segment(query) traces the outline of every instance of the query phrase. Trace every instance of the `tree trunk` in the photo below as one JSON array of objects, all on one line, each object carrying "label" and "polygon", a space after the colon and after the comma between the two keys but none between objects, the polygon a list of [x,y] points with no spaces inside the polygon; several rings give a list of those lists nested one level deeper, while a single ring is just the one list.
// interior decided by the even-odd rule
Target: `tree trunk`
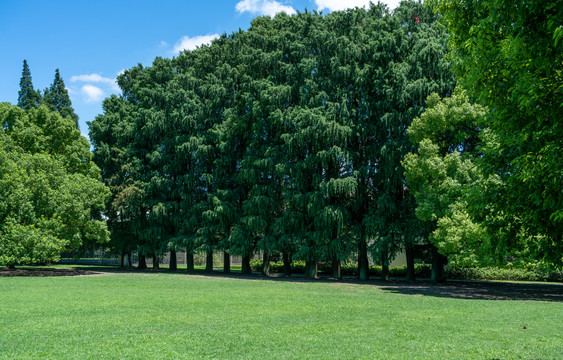
[{"label": "tree trunk", "polygon": [[248,275],[252,274],[252,270],[250,266],[250,255],[244,255],[242,258],[242,274],[247,275]]},{"label": "tree trunk", "polygon": [[291,275],[291,257],[289,253],[284,251],[282,254],[284,271],[284,276],[290,277]]},{"label": "tree trunk", "polygon": [[172,250],[171,249],[170,254],[169,269],[172,271],[176,271],[177,269],[177,255],[176,251]]},{"label": "tree trunk", "polygon": [[340,259],[339,259],[334,256],[332,260],[332,277],[336,279],[342,279],[341,268],[341,263]]},{"label": "tree trunk", "polygon": [[365,235],[365,230],[362,224],[361,229],[360,237],[358,245],[358,276],[359,280],[369,280],[369,262],[368,258],[367,245]]},{"label": "tree trunk", "polygon": [[146,259],[145,255],[139,255],[138,269],[147,269]]},{"label": "tree trunk", "polygon": [[317,277],[317,261],[316,259],[314,260],[310,260],[306,261],[305,276],[305,278],[312,279],[318,278]]},{"label": "tree trunk", "polygon": [[410,243],[407,243],[405,248],[407,265],[406,278],[407,281],[411,281],[411,282],[416,280],[415,267],[414,261],[415,253],[414,244]]},{"label": "tree trunk", "polygon": [[224,251],[224,255],[223,253],[224,259],[224,264],[223,268],[224,273],[229,273],[231,272],[230,265],[230,256],[228,252]]},{"label": "tree trunk", "polygon": [[125,267],[124,260],[125,262],[125,253],[122,252],[120,258],[120,269],[124,269]]},{"label": "tree trunk", "polygon": [[431,281],[436,282],[443,282],[446,280],[444,272],[444,266],[446,258],[441,254],[439,253],[437,248],[432,244],[432,266]]},{"label": "tree trunk", "polygon": [[128,252],[127,255],[127,263],[128,261],[127,268],[129,269],[133,268],[132,267],[131,252]]},{"label": "tree trunk", "polygon": [[262,275],[265,276],[269,276],[270,274],[271,269],[270,262],[270,252],[269,250],[265,250],[263,256],[263,260]]},{"label": "tree trunk", "polygon": [[386,252],[382,252],[381,258],[382,266],[382,280],[387,281],[389,280],[389,267],[387,259],[387,255]]},{"label": "tree trunk", "polygon": [[157,255],[153,255],[153,270],[158,270],[160,269],[159,264],[159,257]]},{"label": "tree trunk", "polygon": [[213,252],[214,251],[210,250],[207,252],[206,259],[206,263],[205,272],[211,273],[212,271],[213,273]]},{"label": "tree trunk", "polygon": [[193,252],[189,252],[186,254],[187,270],[189,272],[193,272],[194,270],[194,256]]}]

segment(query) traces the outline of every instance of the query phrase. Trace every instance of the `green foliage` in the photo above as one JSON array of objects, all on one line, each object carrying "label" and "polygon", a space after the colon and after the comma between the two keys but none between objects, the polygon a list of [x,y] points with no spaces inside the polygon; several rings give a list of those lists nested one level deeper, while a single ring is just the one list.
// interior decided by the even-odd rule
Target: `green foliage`
[{"label": "green foliage", "polygon": [[[356,263],[343,263],[341,270],[343,276],[358,276],[358,268]],[[415,264],[415,274],[417,277],[430,278],[431,266],[427,264]],[[293,261],[291,264],[292,273],[297,274],[305,274],[306,268],[306,263],[303,261]],[[405,277],[407,273],[407,266],[402,266],[392,267],[388,270],[390,275],[396,277]],[[325,262],[318,264],[318,273],[324,275],[332,275],[332,264]],[[282,262],[271,262],[271,273],[283,273],[284,270]],[[374,265],[369,268],[369,274],[378,277],[382,275],[382,265]],[[253,271],[258,272],[262,270],[263,263],[262,260],[251,260],[250,264]]]},{"label": "green foliage", "polygon": [[406,156],[403,162],[409,186],[417,201],[416,215],[422,220],[430,224],[433,229],[430,239],[442,254],[447,255],[452,265],[475,266],[481,264],[503,265],[507,259],[520,256],[522,247],[517,244],[507,244],[509,235],[502,227],[506,222],[502,214],[497,212],[495,206],[487,204],[487,195],[503,187],[502,182],[497,175],[487,175],[479,165],[483,152],[483,145],[492,134],[490,129],[483,128],[484,118],[486,111],[482,106],[470,103],[465,91],[459,89],[452,97],[441,100],[437,95],[431,95],[428,99],[428,108],[419,118],[415,119],[408,131],[411,138],[418,146],[418,154],[411,153]]},{"label": "green foliage", "polygon": [[51,112],[44,106],[26,111],[3,102],[0,106],[0,120],[4,126],[0,134],[0,223],[0,265],[13,265],[17,263],[56,261],[65,247],[69,246],[76,247],[84,241],[105,242],[108,236],[105,222],[92,220],[91,213],[93,209],[103,209],[108,191],[99,181],[99,169],[93,164],[88,142],[81,136],[74,123],[70,118],[62,118],[57,112]]},{"label": "green foliage", "polygon": [[59,69],[56,69],[54,80],[50,87],[44,90],[43,97],[43,102],[48,106],[50,110],[59,112],[62,117],[70,117],[75,123],[77,128],[79,127],[78,120],[78,115],[74,111],[66,88],[63,80],[59,73]]},{"label": "green foliage", "polygon": [[171,60],[156,58],[151,67],[135,66],[117,79],[124,95],[105,100],[103,113],[90,126],[96,162],[101,168],[104,182],[112,188],[112,199],[106,215],[113,233],[133,234],[129,237],[115,236],[115,247],[124,252],[135,248],[152,255],[176,247],[205,252],[222,251],[243,257],[243,270],[250,271],[249,259],[258,250],[307,263],[307,276],[316,277],[317,263],[331,263],[337,278],[342,263],[359,250],[366,271],[369,246],[378,261],[386,262],[402,249],[423,241],[426,236],[414,214],[414,198],[406,190],[400,159],[412,148],[405,131],[412,120],[421,113],[426,96],[435,91],[444,96],[452,91],[455,82],[444,57],[446,33],[434,25],[437,17],[419,3],[405,2],[392,14],[382,5],[324,15],[313,13],[255,18],[250,29],[221,37],[208,46],[185,52]]},{"label": "green foliage", "polygon": [[455,267],[451,267],[447,269],[448,278],[453,279],[484,280],[526,281],[563,281],[563,274],[559,272],[546,272],[537,270],[533,270],[514,268],[483,267],[479,268]]},{"label": "green foliage", "polygon": [[[563,273],[552,271],[543,271],[539,269],[513,268],[489,267],[471,267],[449,266],[444,270],[448,279],[457,280],[493,280],[516,281],[563,281]],[[427,264],[415,264],[415,274],[417,278],[424,278],[429,279],[431,276],[431,265]],[[358,269],[356,264],[348,263],[342,264],[342,274],[345,276],[357,276]],[[407,267],[404,265],[389,268],[389,275],[393,277],[399,277],[404,278],[407,274]],[[297,274],[305,274],[306,265],[304,261],[293,261],[291,265],[292,273]],[[319,274],[328,275],[332,274],[331,264],[327,263],[320,263],[318,269]],[[271,273],[283,273],[283,262],[271,262]],[[369,270],[371,276],[378,277],[382,276],[382,267],[379,265],[372,265]],[[250,262],[253,272],[259,272],[262,270],[262,260],[253,260]]]},{"label": "green foliage", "polygon": [[485,144],[482,155],[483,169],[487,174],[495,174],[503,181],[502,188],[492,192],[486,201],[494,205],[496,212],[505,215],[505,228],[511,229],[512,237],[526,249],[524,254],[549,266],[561,267],[563,263],[563,215],[563,195],[562,158],[558,150],[562,148],[563,131],[561,124],[563,113],[561,89],[563,85],[563,43],[561,39],[561,19],[563,15],[563,4],[561,0],[546,2],[534,0],[519,2],[500,0],[478,2],[467,0],[433,0],[429,1],[441,15],[451,34],[450,45],[452,52],[450,56],[454,64],[454,70],[472,98],[491,109],[486,124],[494,133],[494,145]]},{"label": "green foliage", "polygon": [[33,87],[32,80],[30,70],[26,60],[24,59],[23,65],[22,76],[20,80],[20,89],[18,93],[18,106],[25,110],[29,110],[33,108],[37,108],[42,102],[42,98],[39,90],[35,91]]}]

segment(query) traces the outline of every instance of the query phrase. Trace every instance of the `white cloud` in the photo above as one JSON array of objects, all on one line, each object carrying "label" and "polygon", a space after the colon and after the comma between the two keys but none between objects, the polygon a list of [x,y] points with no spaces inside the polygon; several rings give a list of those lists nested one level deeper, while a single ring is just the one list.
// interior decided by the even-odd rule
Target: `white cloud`
[{"label": "white cloud", "polygon": [[97,102],[103,99],[105,95],[105,94],[102,89],[93,85],[87,84],[83,86],[82,85],[81,92],[86,96],[85,101],[88,102]]},{"label": "white cloud", "polygon": [[219,34],[216,33],[214,34],[203,35],[192,37],[185,36],[178,41],[174,47],[173,52],[178,53],[184,50],[195,50],[199,46],[210,43],[214,39],[218,38]]},{"label": "white cloud", "polygon": [[100,74],[92,73],[94,74],[90,74],[76,75],[72,76],[70,80],[72,82],[81,82],[98,83],[109,84],[111,87],[113,91],[120,91],[119,87],[116,82],[116,79],[101,76]]},{"label": "white cloud", "polygon": [[[315,0],[315,4],[317,5],[317,10],[322,11],[325,9],[332,11],[344,10],[349,8],[362,7],[369,7],[370,1],[377,5],[377,0]],[[380,0],[382,3],[387,4],[388,8],[392,10],[399,5],[401,0]]]},{"label": "white cloud", "polygon": [[296,14],[296,10],[290,6],[281,4],[281,3],[275,0],[241,0],[236,4],[235,8],[238,13],[248,12],[252,14],[267,15],[272,17],[276,15],[277,13],[284,12],[289,15]]},{"label": "white cloud", "polygon": [[107,83],[112,84],[115,80],[110,78],[104,77],[99,74],[88,74],[78,75],[72,76],[70,80],[71,82],[75,82],[79,81],[84,82]]}]

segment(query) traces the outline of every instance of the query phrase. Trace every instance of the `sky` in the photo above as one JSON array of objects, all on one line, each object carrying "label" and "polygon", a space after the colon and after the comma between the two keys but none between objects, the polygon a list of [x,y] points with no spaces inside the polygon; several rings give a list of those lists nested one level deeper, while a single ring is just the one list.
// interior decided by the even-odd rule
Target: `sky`
[{"label": "sky", "polygon": [[[185,49],[190,50],[207,43],[221,34],[248,29],[253,18],[266,15],[271,16],[283,11],[289,14],[314,10],[321,11],[325,14],[351,7],[369,6],[369,0],[213,0],[201,1],[183,0],[137,1],[123,0],[35,0],[0,0],[0,102],[17,103],[23,60],[27,60],[31,72],[34,88],[44,90],[53,82],[55,71],[58,68],[68,90],[75,111],[79,117],[80,130],[87,138],[88,132],[87,123],[102,113],[102,103],[104,98],[120,92],[115,80],[119,73],[140,63],[149,67],[157,56],[172,58]],[[401,0],[380,0],[391,9],[395,8]]]}]

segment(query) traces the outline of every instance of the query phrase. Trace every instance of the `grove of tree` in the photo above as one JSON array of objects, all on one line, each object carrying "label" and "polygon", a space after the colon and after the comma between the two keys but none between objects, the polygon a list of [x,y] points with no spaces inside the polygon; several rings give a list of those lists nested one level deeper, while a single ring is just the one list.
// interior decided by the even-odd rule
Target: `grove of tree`
[{"label": "grove of tree", "polygon": [[213,254],[223,253],[225,273],[230,271],[230,256],[241,256],[243,274],[251,273],[250,259],[259,252],[263,257],[263,274],[269,274],[271,259],[281,259],[289,276],[293,259],[306,262],[305,277],[316,278],[319,263],[332,265],[332,277],[340,279],[342,262],[355,263],[359,279],[369,279],[369,263],[379,263],[386,279],[389,264],[398,253],[406,253],[408,280],[415,280],[414,261],[421,248],[431,255],[433,280],[441,282],[445,263],[460,266],[513,266],[546,270],[563,269],[563,150],[561,120],[563,116],[563,0],[546,3],[535,0],[515,1],[428,0],[426,4],[405,0],[392,13],[382,4],[327,14],[308,12],[254,18],[249,29],[222,36],[213,42],[169,59],[157,57],[151,66],[136,65],[117,77],[122,93],[105,99],[102,113],[89,123],[93,153],[79,131],[77,119],[58,69],[53,84],[42,93],[33,88],[29,66],[24,62],[17,107],[4,103],[0,107],[0,265],[55,261],[63,249],[84,243],[109,241],[109,246],[123,258],[138,252],[140,268],[146,267],[146,257],[152,258],[156,269],[163,254],[170,254],[170,269],[176,269],[176,251],[187,251],[187,270],[193,270],[195,253],[206,253],[206,271],[213,271]]},{"label": "grove of tree", "polygon": [[122,256],[134,250],[155,260],[166,252],[187,249],[189,260],[197,250],[208,253],[207,269],[211,270],[213,252],[224,252],[227,266],[229,254],[243,257],[243,273],[250,272],[249,258],[260,250],[264,255],[264,274],[271,256],[283,259],[287,266],[295,258],[306,262],[306,277],[316,277],[318,261],[332,263],[333,277],[340,277],[341,261],[358,261],[360,279],[368,278],[368,257],[372,257],[386,268],[396,254],[404,249],[409,259],[410,278],[414,278],[414,245],[427,243],[428,230],[415,215],[415,201],[406,184],[401,161],[414,147],[405,132],[414,118],[422,114],[427,96],[434,92],[448,97],[456,84],[445,57],[447,36],[433,12],[419,3],[405,2],[391,14],[383,4],[324,15],[314,12],[255,18],[247,31],[239,31],[172,59],[157,58],[149,68],[139,65],[126,71],[117,79],[123,95],[105,99],[104,113],[90,123],[90,135],[94,148],[94,160],[102,170],[102,178],[113,193],[106,213],[114,247]]}]

